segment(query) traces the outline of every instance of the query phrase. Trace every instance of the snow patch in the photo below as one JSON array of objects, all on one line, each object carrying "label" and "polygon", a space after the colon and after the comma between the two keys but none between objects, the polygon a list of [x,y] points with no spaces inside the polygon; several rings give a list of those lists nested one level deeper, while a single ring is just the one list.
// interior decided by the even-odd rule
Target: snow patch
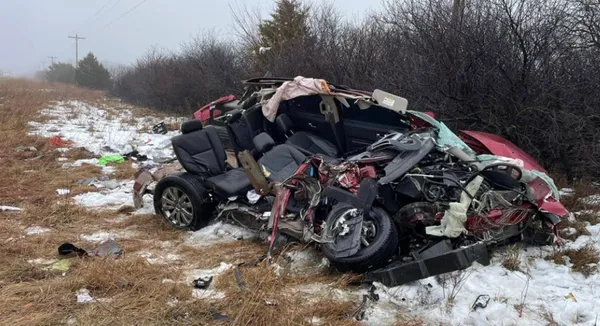
[{"label": "snow patch", "polygon": [[151,264],[167,264],[174,263],[172,262],[183,260],[181,259],[183,258],[176,254],[171,254],[171,253],[164,255],[152,254],[154,253],[148,252],[142,252],[138,254],[145,259]]},{"label": "snow patch", "polygon": [[103,242],[109,240],[115,240],[119,238],[133,238],[137,235],[137,231],[129,231],[125,230],[117,233],[116,232],[100,231],[90,234],[83,234],[79,236],[80,239],[85,240],[91,242]]},{"label": "snow patch", "polygon": [[199,278],[210,277],[214,277],[221,274],[230,269],[233,265],[221,261],[220,265],[212,269],[196,269],[185,272],[185,279],[187,284],[191,284],[195,280]]},{"label": "snow patch", "polygon": [[114,189],[107,189],[100,192],[90,192],[81,194],[74,197],[73,198],[76,203],[87,208],[100,209],[117,209],[125,205],[133,206],[133,188],[134,180],[130,181],[123,181],[120,186]]},{"label": "snow patch", "polygon": [[289,270],[292,275],[305,276],[309,276],[321,274],[328,266],[327,259],[319,255],[312,249],[308,249],[300,251],[292,251],[285,254],[286,259],[289,261]]},{"label": "snow patch", "polygon": [[194,232],[190,232],[189,235],[185,241],[186,244],[195,247],[204,247],[222,243],[227,243],[245,239],[252,239],[256,237],[255,233],[241,227],[225,223],[220,221]]},{"label": "snow patch", "polygon": [[49,232],[51,231],[51,229],[38,226],[33,226],[25,229],[26,234],[29,235],[37,235]]}]

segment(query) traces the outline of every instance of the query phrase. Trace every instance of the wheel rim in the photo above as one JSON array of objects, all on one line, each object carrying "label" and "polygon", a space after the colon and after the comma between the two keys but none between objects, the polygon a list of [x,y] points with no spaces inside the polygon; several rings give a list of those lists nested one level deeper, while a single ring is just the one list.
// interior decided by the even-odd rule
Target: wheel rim
[{"label": "wheel rim", "polygon": [[164,190],[161,200],[162,211],[167,220],[172,224],[179,227],[186,227],[191,224],[193,217],[193,208],[192,203],[188,195],[180,189],[175,187],[169,187]]},{"label": "wheel rim", "polygon": [[[363,221],[361,233],[361,242],[362,246],[367,247],[374,241],[377,236],[377,226],[375,222],[371,217],[365,218],[363,215]],[[352,218],[358,211],[357,209],[353,208],[346,211],[341,215],[337,218],[331,227],[332,230],[344,224],[346,220]],[[343,234],[348,231],[343,228],[343,231],[339,234]]]},{"label": "wheel rim", "polygon": [[363,223],[361,237],[361,243],[366,247],[368,247],[375,239],[377,235],[377,229],[376,225],[373,221],[369,220],[364,220]]}]

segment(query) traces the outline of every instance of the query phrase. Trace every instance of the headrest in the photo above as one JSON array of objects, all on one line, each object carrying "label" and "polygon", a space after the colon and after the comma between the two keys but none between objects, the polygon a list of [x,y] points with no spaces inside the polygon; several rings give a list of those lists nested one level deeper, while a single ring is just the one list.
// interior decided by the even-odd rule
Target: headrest
[{"label": "headrest", "polygon": [[266,133],[264,132],[259,134],[253,138],[253,142],[256,149],[263,154],[267,152],[274,147],[275,143],[273,139]]},{"label": "headrest", "polygon": [[202,130],[203,126],[202,121],[198,120],[189,120],[182,123],[180,129],[182,133],[183,134],[187,134],[198,130]]},{"label": "headrest", "polygon": [[294,125],[290,117],[285,114],[280,114],[276,119],[276,124],[278,129],[282,134],[286,134],[293,129]]}]

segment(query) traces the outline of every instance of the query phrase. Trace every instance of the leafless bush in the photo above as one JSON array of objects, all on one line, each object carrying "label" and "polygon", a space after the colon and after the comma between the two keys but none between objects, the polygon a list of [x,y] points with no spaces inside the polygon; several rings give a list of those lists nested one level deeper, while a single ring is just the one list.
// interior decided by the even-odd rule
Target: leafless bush
[{"label": "leafless bush", "polygon": [[256,53],[262,42],[258,26],[263,20],[260,13],[244,8],[237,8],[234,17],[238,25],[238,39],[229,41],[206,37],[195,40],[183,47],[181,53],[169,54],[159,51],[152,51],[117,79],[113,93],[129,101],[166,110],[181,109],[191,111],[216,98],[240,90],[238,81],[247,77],[264,75],[268,71],[274,75],[318,77],[360,89],[380,88],[407,97],[413,109],[437,111],[454,129],[479,129],[504,136],[529,152],[547,168],[567,174],[570,178],[598,171],[600,166],[600,116],[597,111],[600,101],[600,5],[597,0],[500,0],[486,1],[406,0],[402,1],[386,0],[383,11],[368,14],[359,22],[345,20],[333,5],[311,5],[307,22],[309,34],[278,42],[277,46],[262,55]]}]

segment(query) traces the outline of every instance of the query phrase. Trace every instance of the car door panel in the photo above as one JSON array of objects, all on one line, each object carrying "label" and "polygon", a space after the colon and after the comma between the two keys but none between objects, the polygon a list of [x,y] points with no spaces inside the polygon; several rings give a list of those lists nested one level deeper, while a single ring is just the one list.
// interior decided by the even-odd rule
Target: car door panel
[{"label": "car door panel", "polygon": [[405,131],[409,129],[409,125],[405,124],[401,119],[401,115],[383,108],[373,107],[365,110],[361,110],[353,106],[344,111],[344,133],[346,138],[347,150],[351,151],[363,148],[371,144],[392,130],[397,131]]}]

